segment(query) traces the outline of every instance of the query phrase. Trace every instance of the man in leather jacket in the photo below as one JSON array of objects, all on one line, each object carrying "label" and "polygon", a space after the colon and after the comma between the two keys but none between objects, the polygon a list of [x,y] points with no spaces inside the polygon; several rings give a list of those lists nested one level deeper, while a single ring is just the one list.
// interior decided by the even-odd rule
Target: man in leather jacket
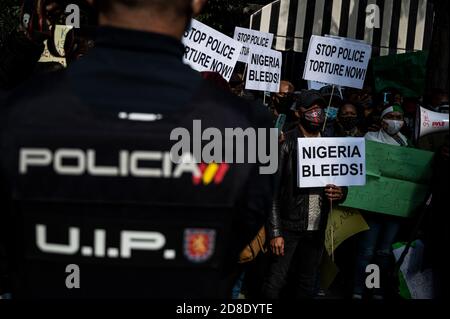
[{"label": "man in leather jacket", "polygon": [[[286,133],[286,138],[280,148],[279,166],[278,171],[279,176],[275,190],[272,210],[267,225],[268,237],[270,241],[270,247],[273,254],[268,273],[263,283],[263,296],[267,298],[279,298],[281,293],[287,282],[292,285],[293,297],[298,298],[312,298],[316,284],[317,272],[320,263],[324,245],[324,233],[330,208],[330,204],[334,205],[345,200],[347,189],[328,184],[325,188],[297,188],[297,139],[304,137],[325,137],[320,131],[323,125],[325,100],[316,92],[311,90],[302,92],[298,101],[293,107],[296,115],[300,120],[297,127]],[[289,274],[291,279],[287,280]]]}]

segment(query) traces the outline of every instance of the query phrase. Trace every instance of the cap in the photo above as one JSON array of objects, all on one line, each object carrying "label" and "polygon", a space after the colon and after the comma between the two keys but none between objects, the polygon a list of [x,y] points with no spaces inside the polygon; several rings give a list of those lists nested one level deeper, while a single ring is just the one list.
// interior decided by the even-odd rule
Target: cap
[{"label": "cap", "polygon": [[381,118],[384,118],[385,115],[392,112],[398,112],[402,114],[404,113],[404,112],[402,108],[399,104],[395,104],[393,105],[388,107],[383,110],[381,114]]},{"label": "cap", "polygon": [[340,93],[339,88],[335,86],[333,91],[333,86],[329,85],[326,86],[322,87],[320,90],[320,95],[325,98],[326,97],[330,98],[328,97],[332,96],[334,100],[334,98],[338,99],[342,101],[342,97]]},{"label": "cap", "polygon": [[318,104],[323,107],[326,105],[326,101],[323,98],[319,93],[318,91],[314,90],[303,90],[305,91],[301,91],[296,102],[292,107],[291,110],[296,111],[301,107],[303,107],[307,109],[314,105],[314,104]]}]

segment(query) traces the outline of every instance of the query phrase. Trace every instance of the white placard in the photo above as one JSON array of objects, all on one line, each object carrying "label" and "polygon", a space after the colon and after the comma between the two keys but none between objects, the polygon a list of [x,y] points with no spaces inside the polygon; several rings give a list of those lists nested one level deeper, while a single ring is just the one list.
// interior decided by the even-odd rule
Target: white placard
[{"label": "white placard", "polygon": [[356,138],[346,137],[344,138],[298,138],[298,185],[300,188],[317,187],[323,187],[329,184],[333,184],[337,186],[346,186],[365,185],[366,181],[365,148],[365,138]]},{"label": "white placard", "polygon": [[239,27],[236,27],[233,38],[239,42],[243,43],[243,45],[238,61],[242,62],[247,63],[250,52],[250,47],[255,46],[263,47],[269,49],[272,47],[273,39],[273,34]]},{"label": "white placard", "polygon": [[184,57],[184,63],[188,64],[194,69],[200,72],[205,71],[211,71],[218,72],[228,82],[230,79],[242,48],[242,44],[235,40],[194,19],[193,19],[189,30],[185,32],[182,41],[185,46]]},{"label": "white placard", "polygon": [[279,92],[281,77],[282,56],[280,52],[262,47],[250,47],[250,55],[248,61],[248,68],[246,76],[246,84],[245,89],[256,90],[270,92]]},{"label": "white placard", "polygon": [[337,85],[345,87],[363,88],[364,80],[366,75],[368,63],[371,56],[371,46],[367,44],[351,39],[328,37],[312,36],[310,41],[304,70],[303,79]]}]

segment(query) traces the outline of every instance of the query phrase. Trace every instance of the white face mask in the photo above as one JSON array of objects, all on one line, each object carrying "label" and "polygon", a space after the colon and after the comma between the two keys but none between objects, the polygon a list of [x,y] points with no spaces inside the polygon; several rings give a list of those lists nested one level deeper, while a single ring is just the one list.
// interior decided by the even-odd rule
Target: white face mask
[{"label": "white face mask", "polygon": [[392,120],[384,119],[383,122],[387,124],[387,127],[383,129],[390,135],[395,135],[400,131],[404,124],[404,121],[402,120]]}]

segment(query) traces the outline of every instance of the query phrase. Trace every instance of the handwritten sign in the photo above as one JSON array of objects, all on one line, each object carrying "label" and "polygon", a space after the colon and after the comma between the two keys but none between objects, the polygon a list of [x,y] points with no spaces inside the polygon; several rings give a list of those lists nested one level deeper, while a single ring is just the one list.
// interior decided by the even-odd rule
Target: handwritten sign
[{"label": "handwritten sign", "polygon": [[366,141],[367,184],[362,187],[350,187],[346,201],[341,205],[345,206],[380,213],[404,217],[408,217],[419,205],[423,204],[429,187],[429,183],[431,176],[431,164],[434,153],[415,149],[384,144],[371,141]]},{"label": "handwritten sign", "polygon": [[205,71],[211,71],[219,73],[225,80],[229,81],[240,54],[242,47],[241,43],[221,33],[198,21],[193,19],[190,29],[185,32],[182,42],[185,46],[184,57],[184,62],[189,65],[194,69],[200,72]]},{"label": "handwritten sign", "polygon": [[337,85],[362,89],[371,53],[371,46],[352,39],[329,37],[313,36],[311,38],[305,63],[303,79]]},{"label": "handwritten sign", "polygon": [[328,254],[329,255],[343,242],[347,239],[356,234],[360,232],[365,231],[370,228],[358,210],[350,208],[344,207],[335,207],[329,216],[325,234],[325,247]]},{"label": "handwritten sign", "polygon": [[364,185],[366,181],[365,154],[365,142],[364,138],[298,138],[298,185],[300,188],[317,187],[323,187],[329,184],[333,184],[337,186]]},{"label": "handwritten sign", "polygon": [[56,62],[62,64],[65,68],[67,65],[65,55],[65,50],[64,48],[67,35],[73,27],[64,25],[55,25],[54,37],[53,38],[54,42],[54,46],[56,50],[61,57],[57,57],[51,54],[50,50],[48,48],[48,44],[46,39],[44,42],[44,50],[40,57],[39,62]]},{"label": "handwritten sign", "polygon": [[273,39],[274,35],[270,33],[261,32],[255,30],[237,27],[236,26],[233,38],[243,44],[243,46],[238,60],[241,62],[247,63],[250,53],[250,47],[261,47],[269,49],[272,47]]}]

